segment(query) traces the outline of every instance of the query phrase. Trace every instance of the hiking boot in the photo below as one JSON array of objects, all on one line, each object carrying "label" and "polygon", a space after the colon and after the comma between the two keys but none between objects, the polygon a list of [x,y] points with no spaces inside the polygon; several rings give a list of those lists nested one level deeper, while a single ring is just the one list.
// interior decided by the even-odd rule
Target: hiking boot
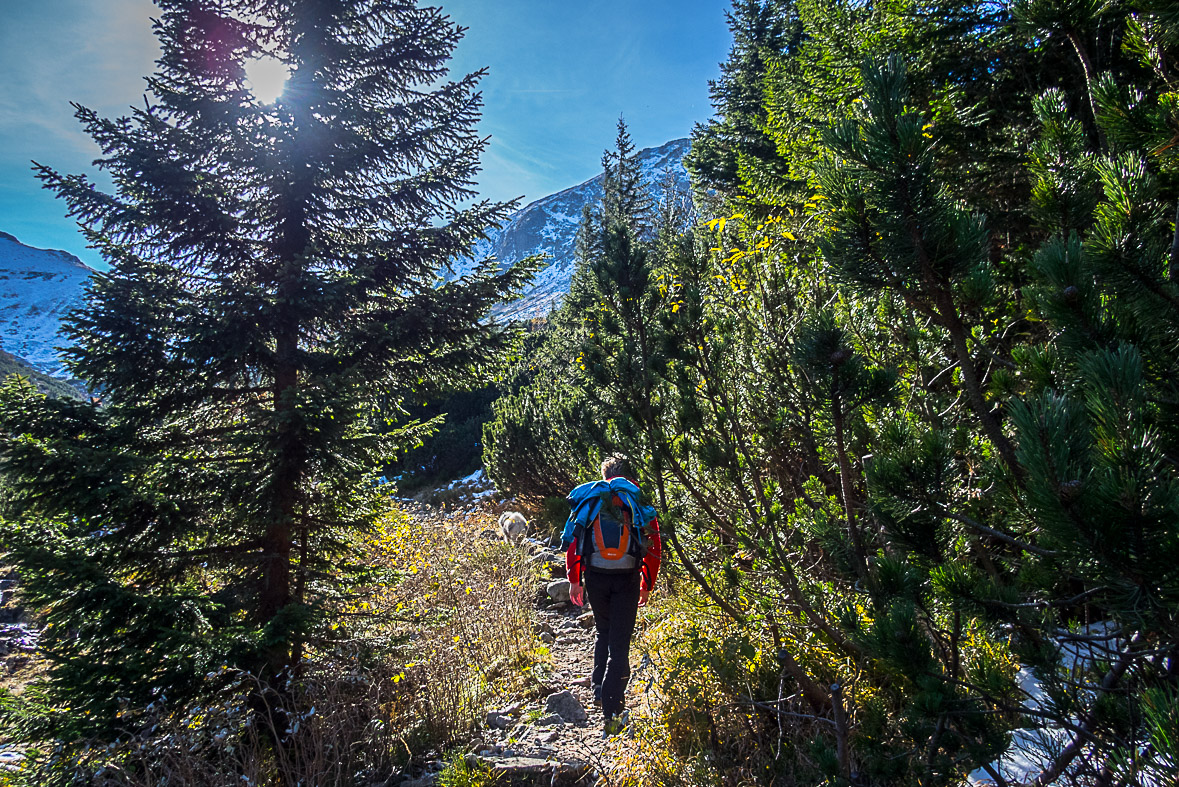
[{"label": "hiking boot", "polygon": [[593,705],[598,708],[602,707],[602,684],[592,684],[593,701]]},{"label": "hiking boot", "polygon": [[603,737],[609,737],[618,735],[622,733],[626,727],[629,720],[628,713],[624,711],[623,713],[617,714],[605,720]]}]

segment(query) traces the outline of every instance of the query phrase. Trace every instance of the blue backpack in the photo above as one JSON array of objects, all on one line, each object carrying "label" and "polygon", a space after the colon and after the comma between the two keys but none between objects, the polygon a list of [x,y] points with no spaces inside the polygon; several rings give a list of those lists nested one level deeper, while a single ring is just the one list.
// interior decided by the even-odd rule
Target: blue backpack
[{"label": "blue backpack", "polygon": [[577,544],[577,554],[581,555],[587,568],[606,573],[637,572],[641,566],[647,548],[644,537],[645,528],[655,517],[655,509],[641,504],[641,493],[637,486],[625,478],[618,477],[609,481],[601,480],[582,484],[574,488],[567,497],[571,510],[563,534],[563,545]]}]

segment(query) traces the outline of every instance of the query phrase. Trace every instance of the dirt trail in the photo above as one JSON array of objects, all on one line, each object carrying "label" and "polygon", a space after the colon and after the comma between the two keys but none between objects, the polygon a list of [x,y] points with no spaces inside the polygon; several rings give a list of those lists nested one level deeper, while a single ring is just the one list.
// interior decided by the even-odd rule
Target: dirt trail
[{"label": "dirt trail", "polygon": [[[579,785],[610,786],[610,766],[626,743],[628,731],[613,737],[604,736],[604,714],[594,705],[590,681],[595,633],[590,607],[577,607],[561,599],[568,597],[555,588],[557,600],[544,590],[546,583],[538,585],[535,631],[550,653],[547,663],[551,670],[542,676],[546,689],[540,699],[515,698],[507,704],[489,707],[473,747],[478,758],[506,776],[507,784]],[[653,673],[653,667],[632,646],[632,676],[627,693],[627,707],[637,707]],[[556,575],[563,575],[563,555],[553,544],[528,538],[521,545],[533,562],[552,565]],[[494,529],[496,513],[488,512],[485,526]],[[575,703],[560,699],[564,692],[570,693]],[[579,719],[578,706],[584,711],[584,719]],[[554,704],[561,706],[555,714]]]}]

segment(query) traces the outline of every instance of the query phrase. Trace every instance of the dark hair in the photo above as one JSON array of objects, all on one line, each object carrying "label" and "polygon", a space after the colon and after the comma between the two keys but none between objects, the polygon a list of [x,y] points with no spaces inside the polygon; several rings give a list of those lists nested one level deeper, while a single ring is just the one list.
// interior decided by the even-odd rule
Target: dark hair
[{"label": "dark hair", "polygon": [[623,477],[633,481],[637,480],[636,474],[629,458],[621,454],[614,454],[605,459],[601,464],[601,473],[603,479],[608,479],[616,477]]}]

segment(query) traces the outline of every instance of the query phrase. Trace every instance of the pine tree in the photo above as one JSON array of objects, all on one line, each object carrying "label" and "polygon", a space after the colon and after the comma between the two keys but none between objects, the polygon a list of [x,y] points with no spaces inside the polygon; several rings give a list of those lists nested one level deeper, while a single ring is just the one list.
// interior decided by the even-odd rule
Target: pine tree
[{"label": "pine tree", "polygon": [[601,208],[603,225],[619,222],[628,225],[637,236],[647,241],[652,227],[653,206],[649,195],[648,184],[644,182],[635,147],[624,119],[619,117],[614,150],[605,150],[602,157],[603,179],[603,194]]},{"label": "pine tree", "polygon": [[604,240],[612,225],[619,224],[629,227],[636,237],[644,241],[650,240],[653,224],[654,209],[638,162],[635,147],[624,119],[620,116],[617,126],[617,134],[614,148],[604,151],[601,159],[602,173],[601,177],[602,197],[598,203],[584,205],[577,240],[577,257],[579,264],[602,255]]},{"label": "pine tree", "polygon": [[585,426],[599,421],[594,402],[587,397],[580,366],[576,363],[581,339],[580,317],[570,308],[564,306],[551,316],[541,329],[527,337],[514,370],[504,384],[505,394],[493,404],[493,418],[485,424],[483,435],[483,460],[488,475],[504,494],[563,498],[578,481],[592,471],[592,462],[587,461],[595,434]]},{"label": "pine tree", "polygon": [[[485,315],[526,280],[527,265],[501,272],[488,260],[468,276],[440,285],[438,271],[466,253],[512,206],[482,202],[459,210],[470,197],[483,141],[476,131],[481,72],[449,79],[446,63],[463,32],[437,9],[367,0],[293,0],[237,4],[163,0],[157,30],[163,52],[143,107],[112,121],[79,106],[78,118],[104,151],[97,165],[113,179],[114,193],[102,193],[89,178],[38,167],[39,176],[60,195],[109,264],[70,323],[70,369],[102,398],[101,406],[45,400],[19,384],[6,388],[0,413],[5,475],[13,487],[7,543],[34,601],[47,607],[50,626],[41,644],[52,660],[52,691],[94,729],[110,728],[120,703],[139,708],[161,693],[176,703],[203,691],[204,676],[226,664],[255,673],[276,692],[309,651],[331,640],[325,617],[339,600],[358,541],[385,509],[372,477],[399,444],[414,440],[413,425],[386,433],[380,398],[431,381],[472,380],[510,338]],[[291,70],[286,92],[274,104],[261,104],[250,92],[243,64],[262,55],[277,57]]]},{"label": "pine tree", "polygon": [[656,314],[661,300],[651,281],[655,262],[651,240],[653,209],[625,122],[620,117],[615,147],[603,154],[603,195],[600,205],[589,213],[581,228],[583,256],[578,259],[576,291],[570,295],[571,308],[582,321],[581,363],[587,371],[589,393],[602,402],[603,412],[610,414],[611,428],[606,438],[613,448],[638,457],[640,450],[650,455],[650,443],[656,432],[653,395],[659,364]]},{"label": "pine tree", "polygon": [[[1144,66],[1133,81],[1107,73],[1091,81],[1087,112],[1056,90],[1042,95],[1036,106],[1041,131],[1033,164],[1035,213],[1050,236],[1032,259],[1031,307],[1053,328],[1053,342],[1024,352],[1019,359],[1031,389],[1012,411],[1027,477],[1019,499],[1025,517],[1039,525],[1044,553],[1033,576],[1040,596],[1059,600],[1060,614],[1044,620],[1045,632],[1070,647],[1094,648],[1100,656],[1078,670],[1056,651],[1029,655],[1047,662],[1053,712],[1075,721],[1074,738],[1049,761],[1037,784],[1094,772],[1098,782],[1132,781],[1173,768],[1173,726],[1177,711],[1174,669],[1165,669],[1152,655],[1179,649],[1174,613],[1178,590],[1179,477],[1175,471],[1179,442],[1177,326],[1179,290],[1176,286],[1174,209],[1179,193],[1174,176],[1179,159],[1168,144],[1178,126],[1166,95],[1176,76],[1166,70],[1179,41],[1162,33],[1149,14],[1127,26]],[[1117,144],[1116,154],[1087,146],[1082,124],[1089,112],[1098,120],[1102,143]],[[1055,159],[1063,165],[1045,167],[1041,161]]]},{"label": "pine tree", "polygon": [[733,0],[732,9],[725,14],[734,41],[728,58],[721,66],[721,78],[710,83],[710,91],[717,118],[695,128],[692,135],[693,145],[684,163],[701,190],[714,190],[727,199],[742,195],[745,185],[742,176],[743,165],[747,174],[753,170],[752,163],[779,172],[781,167],[774,141],[766,132],[765,81],[774,64],[792,54],[800,42],[801,28],[792,0]]}]

